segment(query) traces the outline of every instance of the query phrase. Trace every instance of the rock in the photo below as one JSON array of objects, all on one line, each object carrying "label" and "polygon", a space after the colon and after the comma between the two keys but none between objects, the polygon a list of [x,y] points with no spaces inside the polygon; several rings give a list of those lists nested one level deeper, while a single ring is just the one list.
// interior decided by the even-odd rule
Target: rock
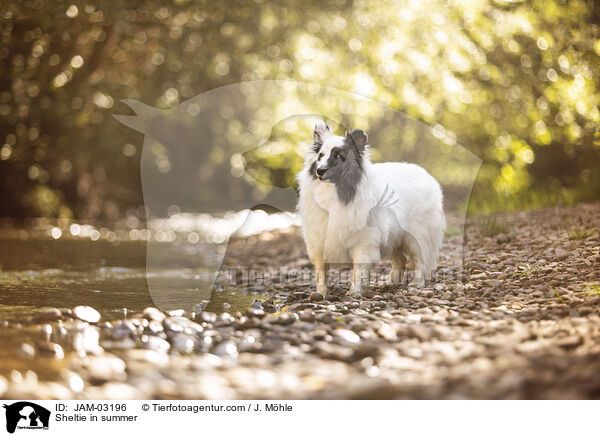
[{"label": "rock", "polygon": [[583,339],[579,336],[569,336],[567,337],[561,338],[557,340],[556,341],[556,345],[560,347],[564,348],[568,350],[577,348],[578,347],[583,343]]},{"label": "rock", "polygon": [[123,381],[127,378],[125,373],[126,365],[124,361],[116,356],[111,354],[106,354],[102,356],[96,356],[87,358],[83,363],[83,368],[87,373],[90,380],[94,383],[101,383],[109,381]]},{"label": "rock", "polygon": [[19,346],[18,355],[23,359],[33,359],[35,356],[35,348],[31,345],[27,343],[24,343]]},{"label": "rock", "polygon": [[45,341],[50,341],[53,331],[53,327],[49,324],[45,324],[39,327],[39,329],[41,338]]},{"label": "rock", "polygon": [[377,331],[377,333],[385,339],[392,341],[396,339],[397,335],[396,336],[396,331],[390,324],[384,323],[383,323]]},{"label": "rock", "polygon": [[111,338],[114,340],[119,340],[131,337],[135,337],[137,333],[137,328],[133,325],[131,321],[127,320],[121,320],[114,324],[110,331]]},{"label": "rock", "polygon": [[99,343],[100,334],[98,328],[86,324],[79,330],[71,332],[71,342],[72,348],[82,356],[89,354],[95,354],[97,355],[102,354],[103,350]]},{"label": "rock", "polygon": [[365,341],[360,342],[360,343],[353,346],[353,350],[355,355],[357,359],[360,359],[371,356],[378,356],[380,353],[380,349],[378,345],[374,343],[368,343]]},{"label": "rock", "polygon": [[73,315],[77,318],[83,321],[90,323],[96,323],[100,321],[101,316],[99,312],[95,309],[89,306],[79,305],[81,306],[76,306],[73,310]]},{"label": "rock", "polygon": [[143,335],[141,338],[141,342],[142,348],[147,349],[153,350],[158,352],[165,353],[170,349],[170,345],[168,341],[156,336]]},{"label": "rock", "polygon": [[224,341],[226,342],[222,342],[212,349],[212,353],[220,357],[225,357],[236,358],[238,355],[238,351],[237,347],[234,342],[228,341]]},{"label": "rock", "polygon": [[203,301],[195,305],[193,309],[196,314],[203,312],[209,303],[209,301]]},{"label": "rock", "polygon": [[166,329],[168,331],[182,331],[188,334],[194,334],[201,333],[204,329],[201,325],[187,318],[181,317],[172,317],[164,321],[162,326],[167,326]]},{"label": "rock", "polygon": [[510,241],[510,237],[508,235],[501,233],[496,236],[496,242],[499,244],[504,244]]},{"label": "rock", "polygon": [[246,310],[246,315],[249,317],[253,317],[262,318],[266,315],[265,314],[264,310],[257,308],[251,307]]},{"label": "rock", "polygon": [[262,309],[267,313],[274,313],[278,311],[278,310],[275,304],[270,300],[266,300],[262,302]]},{"label": "rock", "polygon": [[489,280],[485,280],[484,283],[485,285],[491,288],[497,288],[501,287],[503,282],[501,280],[495,279],[487,279]]},{"label": "rock", "polygon": [[471,280],[481,280],[486,278],[486,273],[482,272],[483,273],[473,274],[470,277]]},{"label": "rock", "polygon": [[149,321],[148,325],[144,328],[144,333],[151,335],[158,335],[164,332],[164,327],[162,322],[152,320],[154,321]]},{"label": "rock", "polygon": [[346,362],[351,362],[355,360],[355,356],[354,351],[350,348],[344,346],[333,344],[326,342],[316,342],[313,347],[313,352],[320,357],[326,359],[331,359],[338,360]]},{"label": "rock", "polygon": [[321,293],[315,291],[310,294],[309,299],[312,302],[321,301],[325,298],[324,297]]},{"label": "rock", "polygon": [[413,324],[408,326],[407,327],[405,333],[407,336],[417,338],[422,342],[427,341],[431,336],[431,330],[422,325],[418,324]]},{"label": "rock", "polygon": [[62,380],[68,387],[72,392],[80,392],[85,388],[85,384],[82,378],[77,373],[66,368],[62,368],[60,372],[60,377]]},{"label": "rock", "polygon": [[195,345],[195,341],[194,337],[182,332],[178,332],[173,334],[169,337],[169,341],[171,345],[172,350],[182,353],[186,354],[191,353],[194,349]]},{"label": "rock", "polygon": [[344,329],[337,329],[333,331],[333,333],[334,338],[336,337],[340,339],[344,342],[346,342],[350,344],[356,344],[361,341],[360,340],[360,336],[353,331],[352,330]]},{"label": "rock", "polygon": [[224,326],[228,326],[234,323],[235,319],[230,313],[225,312],[221,314],[217,317],[217,321],[215,323],[216,326],[220,327]]},{"label": "rock", "polygon": [[166,315],[158,309],[154,307],[148,307],[144,309],[142,313],[145,318],[151,321],[157,321],[162,322],[166,317]]},{"label": "rock", "polygon": [[564,260],[568,258],[569,257],[569,253],[565,250],[561,248],[557,248],[554,253],[554,257],[558,260]]},{"label": "rock", "polygon": [[40,353],[53,357],[57,359],[64,359],[64,351],[62,347],[58,344],[50,342],[42,341],[37,343],[37,348]]},{"label": "rock", "polygon": [[203,312],[199,314],[198,313],[197,317],[199,321],[211,324],[216,322],[215,321],[217,320],[217,316],[215,313],[209,312]]},{"label": "rock", "polygon": [[55,308],[50,308],[34,315],[33,320],[34,323],[46,323],[50,322],[55,321],[62,318],[63,314],[59,309]]},{"label": "rock", "polygon": [[135,348],[136,344],[135,340],[129,337],[119,338],[121,339],[111,340],[105,340],[101,342],[101,346],[106,349],[117,350],[127,350]]},{"label": "rock", "polygon": [[299,318],[299,319],[305,322],[312,322],[315,320],[315,316],[313,310],[309,309],[305,309],[300,313]]},{"label": "rock", "polygon": [[284,312],[278,317],[273,320],[273,324],[285,326],[291,325],[293,323],[298,319],[298,315],[296,313],[292,313]]}]

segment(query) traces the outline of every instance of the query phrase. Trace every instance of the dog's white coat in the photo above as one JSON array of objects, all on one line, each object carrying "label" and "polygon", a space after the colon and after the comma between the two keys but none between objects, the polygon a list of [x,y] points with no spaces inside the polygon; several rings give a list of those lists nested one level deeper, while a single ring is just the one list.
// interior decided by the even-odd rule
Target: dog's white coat
[{"label": "dog's white coat", "polygon": [[[298,210],[302,220],[303,234],[310,260],[314,264],[317,275],[317,290],[326,296],[327,290],[325,277],[328,263],[354,263],[350,295],[360,295],[368,266],[383,259],[392,259],[391,283],[399,283],[407,261],[411,261],[415,268],[415,284],[421,286],[436,268],[446,223],[443,208],[443,195],[439,184],[426,170],[415,164],[393,162],[372,164],[366,151],[363,157],[363,173],[355,196],[347,205],[340,202],[337,195],[335,184],[313,178],[308,170],[318,156],[312,149],[307,155],[303,169],[297,176],[300,190]],[[344,138],[332,134],[325,128],[320,153],[322,157],[319,161],[326,162],[332,147],[343,146]],[[387,187],[393,191],[395,203],[382,208],[377,206]],[[322,128],[325,124],[319,123],[316,128]]]}]

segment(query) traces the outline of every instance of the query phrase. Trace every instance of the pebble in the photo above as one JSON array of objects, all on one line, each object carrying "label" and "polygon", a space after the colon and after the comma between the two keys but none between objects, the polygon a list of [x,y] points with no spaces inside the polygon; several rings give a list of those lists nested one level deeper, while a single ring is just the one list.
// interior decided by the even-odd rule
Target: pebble
[{"label": "pebble", "polygon": [[121,320],[116,323],[113,326],[110,330],[110,335],[113,340],[120,340],[131,337],[135,336],[137,329],[130,320]]},{"label": "pebble", "polygon": [[251,307],[250,307],[245,312],[248,317],[264,318],[265,314],[264,310],[262,309]]},{"label": "pebble", "polygon": [[37,348],[40,353],[48,355],[57,359],[63,359],[65,355],[64,351],[62,346],[56,343],[42,341],[37,343]]},{"label": "pebble", "polygon": [[34,315],[33,320],[34,323],[46,323],[50,322],[55,321],[62,318],[63,314],[59,309],[55,308],[50,308]]},{"label": "pebble", "polygon": [[35,356],[35,348],[31,345],[27,343],[24,343],[19,346],[19,356],[24,359],[33,359]]},{"label": "pebble", "polygon": [[300,314],[299,319],[306,322],[312,322],[315,320],[315,316],[313,310],[309,309],[304,309]]},{"label": "pebble", "polygon": [[114,355],[108,353],[102,356],[95,356],[86,358],[81,364],[84,370],[88,373],[88,377],[95,383],[101,383],[109,381],[122,381],[126,380],[126,372],[125,374],[126,364],[122,359]]},{"label": "pebble", "polygon": [[96,323],[100,321],[101,316],[99,312],[90,306],[86,306],[80,305],[73,308],[73,315],[77,318],[83,321],[90,323]]},{"label": "pebble", "polygon": [[194,337],[182,332],[178,332],[173,334],[169,337],[169,341],[171,345],[171,349],[178,352],[186,354],[191,353],[194,349],[195,345],[195,341]]},{"label": "pebble", "polygon": [[143,335],[141,338],[141,342],[142,348],[146,349],[150,349],[156,351],[164,353],[168,352],[171,346],[167,340],[154,336]]},{"label": "pebble", "polygon": [[145,318],[151,321],[157,321],[162,322],[166,317],[166,315],[158,309],[154,307],[148,307],[144,309],[142,313]]},{"label": "pebble", "polygon": [[99,344],[100,334],[98,328],[86,324],[80,329],[71,333],[71,344],[73,349],[81,355],[92,354],[101,354],[103,351]]},{"label": "pebble", "polygon": [[213,324],[217,320],[217,316],[215,313],[209,312],[203,312],[199,314],[198,313],[197,318],[202,322]]},{"label": "pebble", "polygon": [[309,299],[311,302],[315,302],[324,300],[324,296],[320,293],[315,291],[310,294]]},{"label": "pebble", "polygon": [[228,341],[219,343],[213,350],[212,353],[220,357],[225,357],[236,358],[238,355],[238,351],[237,347],[234,342]]},{"label": "pebble", "polygon": [[360,340],[360,336],[351,330],[345,329],[337,329],[333,331],[333,336],[339,338],[348,343],[352,344],[356,344],[361,341]]}]

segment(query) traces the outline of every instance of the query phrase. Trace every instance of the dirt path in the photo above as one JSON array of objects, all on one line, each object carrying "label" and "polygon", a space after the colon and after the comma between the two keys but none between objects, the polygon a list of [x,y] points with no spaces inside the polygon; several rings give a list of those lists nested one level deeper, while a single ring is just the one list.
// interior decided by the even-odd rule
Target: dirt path
[{"label": "dirt path", "polygon": [[[447,236],[441,263],[442,280],[424,289],[385,286],[371,287],[360,300],[344,296],[345,288],[335,283],[326,301],[317,301],[301,272],[310,271],[298,229],[266,234],[231,242],[226,259],[226,267],[247,265],[252,281],[235,285],[241,291],[269,287],[274,297],[241,314],[198,313],[191,319],[149,311],[118,323],[100,326],[100,344],[107,352],[70,359],[71,372],[84,381],[84,390],[75,393],[67,384],[6,380],[4,398],[14,398],[35,392],[36,397],[115,398],[584,398],[600,398],[600,204],[497,215],[494,219],[473,219],[468,222],[463,271],[451,258],[462,245],[461,236]],[[255,277],[258,270],[276,279],[265,282]],[[276,277],[282,268],[291,273],[284,281]]]}]

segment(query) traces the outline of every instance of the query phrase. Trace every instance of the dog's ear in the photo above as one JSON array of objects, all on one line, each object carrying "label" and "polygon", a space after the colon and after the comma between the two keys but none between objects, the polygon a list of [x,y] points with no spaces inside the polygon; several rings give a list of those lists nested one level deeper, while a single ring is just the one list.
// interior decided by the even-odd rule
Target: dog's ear
[{"label": "dog's ear", "polygon": [[329,127],[324,121],[321,120],[317,121],[317,122],[315,126],[314,133],[314,140],[315,144],[322,145],[324,139],[326,135],[331,133],[331,131]]},{"label": "dog's ear", "polygon": [[356,145],[358,149],[362,151],[364,149],[368,142],[368,138],[367,134],[363,130],[357,129],[349,133],[347,131],[346,136],[346,138],[350,140]]}]

